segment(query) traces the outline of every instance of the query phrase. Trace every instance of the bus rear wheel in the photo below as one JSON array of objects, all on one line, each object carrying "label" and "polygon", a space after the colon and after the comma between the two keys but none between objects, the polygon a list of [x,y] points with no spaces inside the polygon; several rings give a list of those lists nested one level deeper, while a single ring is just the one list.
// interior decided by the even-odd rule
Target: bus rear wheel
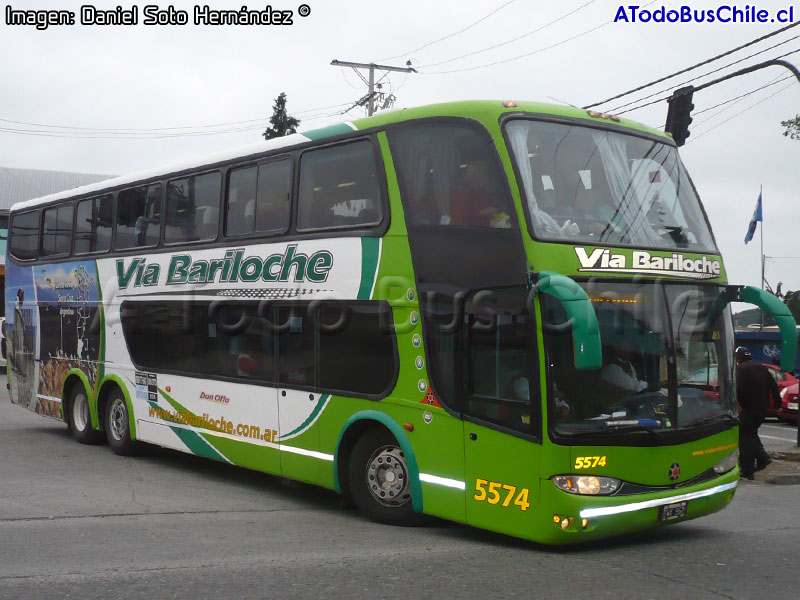
[{"label": "bus rear wheel", "polygon": [[354,501],[361,511],[372,520],[383,523],[395,525],[419,525],[424,517],[413,510],[408,467],[403,453],[396,440],[387,430],[373,429],[364,434],[356,443],[350,456],[348,474],[351,493]]},{"label": "bus rear wheel", "polygon": [[123,395],[118,389],[110,393],[104,415],[106,435],[109,445],[116,454],[123,456],[130,456],[135,454],[137,450],[137,443],[131,438],[129,412],[126,401]]},{"label": "bus rear wheel", "polygon": [[90,411],[88,397],[85,391],[81,385],[74,385],[69,397],[67,409],[67,416],[68,426],[72,435],[77,442],[84,444],[94,444],[100,442],[100,434],[92,428]]}]

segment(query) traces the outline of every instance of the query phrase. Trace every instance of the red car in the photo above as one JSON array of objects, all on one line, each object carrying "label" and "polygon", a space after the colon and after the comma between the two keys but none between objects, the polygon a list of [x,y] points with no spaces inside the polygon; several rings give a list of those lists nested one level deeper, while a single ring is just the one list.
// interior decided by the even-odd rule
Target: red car
[{"label": "red car", "polygon": [[785,387],[781,392],[782,404],[778,414],[779,420],[786,422],[796,422],[798,418],[799,387],[797,382],[795,384]]},{"label": "red car", "polygon": [[[772,404],[767,408],[766,416],[797,420],[797,408],[795,407],[793,416],[785,411],[781,404],[787,394],[783,391],[794,385],[795,400],[792,402],[796,403],[798,379],[789,373],[783,372],[776,365],[762,363],[777,383],[781,396],[777,398],[772,398]],[[681,381],[681,385],[702,389],[707,394],[714,398],[718,398],[717,365],[711,365],[707,368],[702,368],[688,375]]]},{"label": "red car", "polygon": [[[785,400],[785,390],[794,385],[795,393],[795,398],[794,402],[796,403],[798,379],[789,373],[783,372],[777,366],[769,364],[764,364],[776,382],[781,394],[781,398],[773,398],[773,403],[767,411],[767,416],[782,418],[782,409],[783,411],[782,400]],[[797,407],[795,406],[793,419],[797,420]]]}]

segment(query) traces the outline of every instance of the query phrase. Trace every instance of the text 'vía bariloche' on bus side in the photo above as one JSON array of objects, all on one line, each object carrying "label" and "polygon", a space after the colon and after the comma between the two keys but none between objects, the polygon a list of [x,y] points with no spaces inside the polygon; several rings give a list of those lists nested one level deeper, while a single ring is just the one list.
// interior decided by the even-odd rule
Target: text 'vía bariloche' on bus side
[{"label": "text 'v\u00eda bariloche' on bus side", "polygon": [[[262,280],[267,282],[308,281],[314,283],[325,282],[333,265],[333,254],[326,250],[321,250],[309,255],[297,252],[297,245],[288,245],[284,252],[270,255],[266,258],[252,255],[246,257],[244,248],[226,250],[224,256],[218,259],[204,260],[195,259],[189,254],[176,254],[170,257],[165,280],[166,285],[185,284],[252,282]],[[160,283],[162,264],[155,262],[148,262],[145,258],[136,257],[126,264],[127,259],[116,260],[116,265],[119,289],[156,286]]]}]

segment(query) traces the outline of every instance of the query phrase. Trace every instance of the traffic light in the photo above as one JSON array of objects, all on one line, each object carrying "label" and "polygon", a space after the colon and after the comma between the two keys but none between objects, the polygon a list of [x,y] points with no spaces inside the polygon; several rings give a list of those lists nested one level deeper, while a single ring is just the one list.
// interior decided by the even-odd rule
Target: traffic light
[{"label": "traffic light", "polygon": [[690,136],[689,127],[693,120],[690,115],[694,107],[692,100],[694,90],[694,86],[686,86],[675,91],[668,100],[669,105],[665,129],[666,132],[671,133],[673,138],[678,146],[684,145],[687,138]]}]

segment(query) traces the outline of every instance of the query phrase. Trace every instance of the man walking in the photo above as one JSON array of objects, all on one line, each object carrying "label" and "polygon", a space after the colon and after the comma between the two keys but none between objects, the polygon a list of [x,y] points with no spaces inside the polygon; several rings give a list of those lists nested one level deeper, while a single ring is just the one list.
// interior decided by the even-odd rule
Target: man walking
[{"label": "man walking", "polygon": [[762,444],[758,435],[758,429],[765,419],[766,411],[770,404],[770,394],[777,398],[780,392],[775,381],[764,366],[753,361],[750,351],[740,345],[735,352],[737,367],[737,376],[736,391],[737,399],[741,407],[739,440],[740,450],[740,474],[743,479],[754,480],[754,472],[764,469],[771,461]]}]

